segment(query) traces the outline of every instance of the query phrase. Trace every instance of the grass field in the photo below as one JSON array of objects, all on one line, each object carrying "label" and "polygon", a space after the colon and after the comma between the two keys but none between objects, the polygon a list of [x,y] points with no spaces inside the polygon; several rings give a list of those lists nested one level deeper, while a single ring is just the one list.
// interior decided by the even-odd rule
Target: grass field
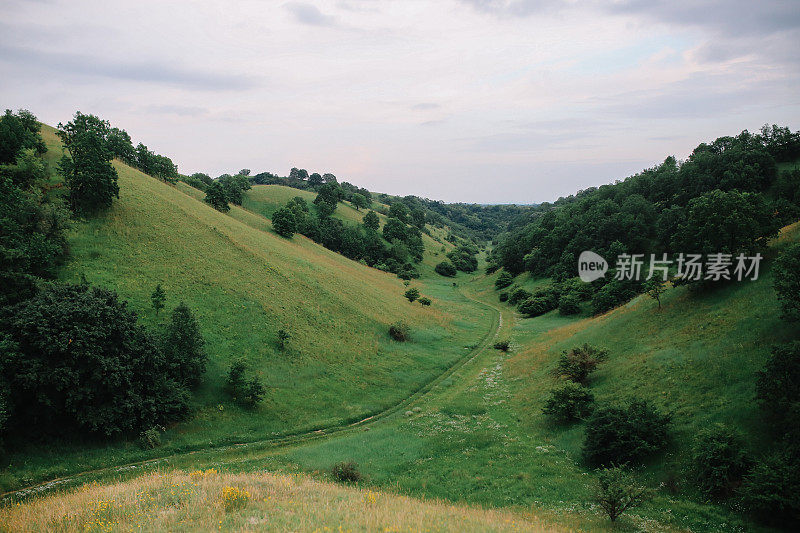
[{"label": "grass field", "polygon": [[348,487],[295,475],[223,473],[213,470],[188,472],[175,471],[154,473],[129,481],[100,486],[88,485],[65,495],[53,495],[30,504],[0,509],[0,530],[36,532],[137,531],[366,531],[373,532],[440,531],[559,531],[563,529],[546,523],[529,513],[524,515],[509,512],[454,505],[443,501],[422,501],[392,494],[375,492],[366,488]]},{"label": "grass field", "polygon": [[[271,232],[267,219],[235,206],[229,215],[221,214],[189,194],[117,162],[121,197],[105,215],[76,224],[70,235],[71,256],[62,277],[75,282],[85,276],[89,282],[116,290],[145,323],[153,327],[166,320],[166,312],[157,318],[150,305],[150,295],[157,283],[167,291],[167,311],[183,300],[195,312],[206,340],[209,362],[204,381],[195,398],[194,417],[167,430],[165,447],[149,453],[128,442],[100,446],[81,443],[28,443],[27,449],[11,456],[11,467],[0,475],[0,487],[7,489],[70,472],[181,450],[248,441],[358,419],[397,403],[443,371],[466,352],[464,347],[476,343],[490,328],[490,317],[452,288],[451,281],[437,276],[415,285],[435,300],[431,308],[413,305],[403,298],[404,284],[394,276],[353,262],[298,235],[289,241]],[[236,407],[222,392],[224,376],[232,359],[243,358],[266,385],[267,397],[255,412]],[[396,343],[387,336],[388,325],[402,319],[412,327],[412,342]],[[283,328],[293,335],[285,352],[277,349],[277,330]],[[49,160],[60,147],[51,128],[42,131],[51,150]]]}]

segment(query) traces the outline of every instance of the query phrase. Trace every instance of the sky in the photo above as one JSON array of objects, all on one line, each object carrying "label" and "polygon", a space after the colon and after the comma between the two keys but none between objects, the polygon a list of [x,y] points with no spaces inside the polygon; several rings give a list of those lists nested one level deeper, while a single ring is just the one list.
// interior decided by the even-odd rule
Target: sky
[{"label": "sky", "polygon": [[698,143],[774,123],[800,130],[800,2],[793,0],[623,0],[619,1],[493,0],[382,0],[133,2],[0,0],[0,106],[29,109],[44,123],[67,122],[76,110],[101,116],[153,150],[171,157],[182,173],[204,172],[214,176],[244,168],[287,175],[291,167],[326,173],[374,191],[458,202],[493,203],[539,203],[622,178],[657,164],[670,154],[683,160]]}]

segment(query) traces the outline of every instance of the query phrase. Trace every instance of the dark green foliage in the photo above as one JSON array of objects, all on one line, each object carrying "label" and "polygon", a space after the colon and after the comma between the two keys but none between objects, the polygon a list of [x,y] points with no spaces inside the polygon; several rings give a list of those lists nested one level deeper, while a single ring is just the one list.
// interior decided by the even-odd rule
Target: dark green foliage
[{"label": "dark green foliage", "polygon": [[204,350],[205,342],[200,331],[199,325],[191,311],[185,303],[181,302],[172,312],[163,337],[163,351],[165,359],[165,364],[170,376],[179,383],[190,388],[195,388],[201,382],[202,376],[206,369],[207,355]]},{"label": "dark green foliage", "polygon": [[510,342],[507,340],[497,341],[493,346],[495,350],[496,349],[504,352],[508,352],[510,347]]},{"label": "dark green foliage", "polygon": [[410,339],[410,327],[406,324],[402,322],[396,322],[389,327],[389,334],[392,339],[399,342],[404,342]]},{"label": "dark green foliage", "polygon": [[284,237],[291,238],[298,229],[298,224],[296,215],[294,210],[287,206],[285,206],[274,212],[271,220],[274,231]]},{"label": "dark green foliage", "polygon": [[382,232],[385,239],[390,242],[397,240],[402,242],[406,240],[407,236],[406,230],[407,226],[399,218],[390,217],[384,225]]},{"label": "dark green foliage", "polygon": [[620,467],[613,467],[599,470],[597,474],[597,486],[595,492],[595,501],[606,514],[612,522],[625,512],[653,498],[653,491],[637,483],[630,473]]},{"label": "dark green foliage", "polygon": [[284,350],[287,346],[288,343],[291,338],[291,334],[287,331],[283,329],[279,329],[277,333],[278,343],[279,349]]},{"label": "dark green foliage", "polygon": [[774,420],[772,425],[778,434],[792,435],[796,438],[800,438],[800,340],[781,345],[775,346],[763,369],[758,373],[756,383],[756,397],[761,406]]},{"label": "dark green foliage", "polygon": [[432,304],[432,300],[430,298],[426,297],[422,297],[417,301],[424,307],[430,306]]},{"label": "dark green foliage", "polygon": [[380,228],[380,222],[378,217],[374,211],[370,210],[366,214],[363,219],[363,224],[365,228],[376,231]]},{"label": "dark green foliage", "polygon": [[368,203],[366,198],[362,195],[358,193],[354,193],[350,198],[352,205],[358,210],[361,208],[367,208],[369,204]]},{"label": "dark green foliage", "polygon": [[644,400],[633,400],[625,406],[596,407],[587,424],[583,451],[583,455],[587,463],[592,466],[620,465],[639,462],[661,449],[667,444],[670,416],[659,413],[654,407]]},{"label": "dark green foliage", "polygon": [[328,217],[334,213],[342,194],[340,187],[335,183],[326,183],[320,187],[317,196],[314,201],[320,215],[323,218]]},{"label": "dark green foliage", "polygon": [[523,301],[528,299],[531,295],[531,293],[521,288],[515,288],[509,292],[508,301],[511,305],[516,305]]},{"label": "dark green foliage", "polygon": [[477,270],[477,260],[476,255],[478,251],[475,247],[460,245],[457,248],[447,254],[448,259],[452,262],[453,266],[458,270],[469,273]]},{"label": "dark green foliage", "polygon": [[226,214],[230,209],[225,192],[222,186],[218,181],[215,181],[206,187],[206,194],[204,201],[215,209]]},{"label": "dark green foliage", "polygon": [[[2,383],[0,383],[0,458],[2,458],[4,453],[4,436],[6,433],[6,428],[8,421],[11,417],[10,405],[7,399],[8,393]],[[0,332],[0,354],[7,348],[3,345],[4,341],[4,335]]]},{"label": "dark green foliage", "polygon": [[692,460],[699,487],[707,495],[714,498],[728,497],[740,483],[748,469],[749,461],[742,445],[740,436],[729,428],[721,424],[716,424],[698,433],[693,448]]},{"label": "dark green foliage", "polygon": [[8,384],[16,428],[47,432],[83,432],[107,435],[128,434],[181,418],[188,410],[188,394],[170,373],[164,357],[151,335],[137,322],[135,314],[113,292],[84,285],[59,284],[46,287],[35,296],[13,307],[4,322],[4,328],[10,340],[0,356],[0,380]]},{"label": "dark green foliage", "polygon": [[588,382],[590,374],[596,371],[598,365],[606,359],[608,355],[607,350],[600,349],[587,344],[563,352],[560,356],[557,370],[558,374],[574,382],[585,386]]},{"label": "dark green foliage", "polygon": [[534,317],[539,316],[553,310],[556,307],[553,303],[552,299],[544,296],[534,296],[527,299],[518,305],[518,309],[522,314],[528,317]]},{"label": "dark green foliage", "polygon": [[394,218],[401,222],[404,225],[408,223],[409,213],[409,209],[406,204],[400,201],[396,201],[391,203],[389,213],[389,218]]},{"label": "dark green foliage", "polygon": [[500,302],[505,302],[508,300],[509,296],[508,292],[500,292],[498,296]]},{"label": "dark green foliage", "polygon": [[665,282],[664,282],[656,277],[654,277],[649,280],[647,280],[643,283],[642,288],[647,294],[647,295],[656,300],[658,305],[658,309],[661,309],[661,295],[665,292],[666,288]]},{"label": "dark green foliage", "polygon": [[336,481],[343,483],[358,483],[363,477],[359,471],[357,463],[350,461],[337,463],[331,468],[331,474]]},{"label": "dark green foliage", "polygon": [[69,200],[72,210],[78,214],[87,215],[111,207],[114,198],[119,198],[118,175],[110,161],[112,157],[105,140],[109,130],[109,124],[93,115],[84,115],[77,111],[73,120],[65,125],[59,124],[58,134],[70,156],[63,156],[59,164],[59,169],[69,190]]},{"label": "dark green foliage", "polygon": [[621,280],[613,279],[596,292],[591,301],[592,313],[599,314],[614,308],[628,301],[638,295],[641,288],[641,283],[635,280]]},{"label": "dark green foliage", "polygon": [[413,279],[418,279],[420,276],[420,274],[416,267],[412,264],[407,262],[398,268],[396,272],[399,278],[407,281]]},{"label": "dark green foliage", "polygon": [[593,406],[594,398],[593,394],[585,388],[578,384],[573,382],[565,382],[551,390],[542,411],[549,418],[559,423],[566,423],[586,419],[591,412]]},{"label": "dark green foliage", "polygon": [[560,314],[565,316],[577,314],[581,312],[580,303],[580,298],[575,293],[569,292],[561,295],[558,308]]},{"label": "dark green foliage", "polygon": [[199,173],[199,172],[191,175],[182,179],[188,184],[202,191],[206,191],[206,190],[214,181],[211,177],[204,173]]},{"label": "dark green foliage", "polygon": [[448,261],[442,261],[435,266],[435,271],[439,274],[446,277],[453,277],[458,273],[454,265]]},{"label": "dark green foliage", "polygon": [[227,202],[237,205],[241,205],[243,200],[245,191],[251,189],[250,181],[246,176],[239,174],[232,176],[228,174],[224,174],[217,179],[216,181],[222,186]]},{"label": "dark green foliage", "polygon": [[502,271],[499,275],[495,282],[495,287],[497,290],[505,288],[511,285],[513,281],[513,277],[508,271]]},{"label": "dark green foliage", "polygon": [[39,132],[40,126],[35,116],[25,110],[20,110],[15,114],[6,109],[4,115],[0,117],[0,165],[8,164],[13,165],[22,151],[27,150],[33,150],[36,154],[41,155],[47,150]]},{"label": "dark green foliage", "polygon": [[160,284],[158,284],[151,295],[151,302],[157,316],[159,314],[160,310],[164,308],[166,299],[166,294]]},{"label": "dark green foliage", "polygon": [[783,250],[775,261],[774,270],[774,285],[777,296],[782,306],[784,317],[791,320],[800,320],[800,243],[796,243],[788,246]]},{"label": "dark green foliage", "polygon": [[226,392],[238,403],[244,407],[253,408],[262,401],[266,391],[258,376],[247,377],[247,368],[245,363],[241,360],[236,360],[231,365],[228,372],[225,388]]},{"label": "dark green foliage", "polygon": [[419,298],[420,294],[419,290],[416,288],[410,288],[405,291],[404,296],[406,298],[412,303]]},{"label": "dark green foliage", "polygon": [[124,130],[115,127],[111,127],[108,132],[106,138],[107,147],[114,157],[119,159],[129,165],[136,166],[137,158],[137,154],[133,146],[130,135]]},{"label": "dark green foliage", "polygon": [[155,426],[140,432],[138,442],[143,449],[153,449],[160,446],[162,443],[161,434],[166,429],[162,426]]},{"label": "dark green foliage", "polygon": [[800,461],[796,453],[782,452],[775,452],[755,462],[750,471],[744,478],[742,485],[739,491],[744,507],[762,521],[774,525],[793,528],[800,522],[800,500],[798,496],[800,492]]}]

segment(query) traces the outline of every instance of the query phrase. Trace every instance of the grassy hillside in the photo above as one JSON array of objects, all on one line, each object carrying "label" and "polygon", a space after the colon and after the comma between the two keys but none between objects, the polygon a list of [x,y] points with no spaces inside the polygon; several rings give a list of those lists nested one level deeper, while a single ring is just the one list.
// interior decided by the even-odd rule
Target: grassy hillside
[{"label": "grassy hillside", "polygon": [[[450,287],[450,281],[434,279],[418,286],[435,301],[428,309],[404,300],[402,281],[391,275],[355,263],[300,236],[288,241],[269,231],[268,220],[235,206],[229,215],[219,213],[200,200],[116,161],[121,196],[106,214],[75,224],[70,236],[71,255],[62,279],[76,281],[84,277],[91,283],[116,290],[150,327],[165,321],[167,313],[156,316],[150,305],[150,293],[160,283],[167,293],[167,311],[184,300],[197,316],[206,341],[209,363],[203,384],[196,395],[196,412],[191,420],[168,429],[165,446],[152,454],[223,443],[247,441],[361,418],[398,402],[433,378],[464,354],[464,346],[476,343],[489,329],[492,319]],[[121,443],[107,447],[69,445],[61,443],[31,444],[12,458],[12,469],[1,475],[7,488],[63,473],[148,455],[133,444]],[[243,358],[268,388],[264,403],[254,412],[235,407],[221,390],[231,360]],[[412,343],[395,343],[387,334],[388,326],[401,319],[412,327]],[[50,127],[42,131],[51,149],[48,161],[60,156],[60,147]],[[283,327],[293,335],[286,351],[277,348],[277,331]]]},{"label": "grassy hillside", "polygon": [[[208,471],[157,473],[105,486],[88,485],[70,493],[50,496],[26,505],[0,509],[0,530],[12,532],[58,531],[63,532],[108,531],[332,531],[555,531],[560,530],[532,516],[460,506],[440,501],[422,501],[396,495],[312,480],[303,476],[267,474],[231,474]],[[232,494],[232,489],[246,493],[242,507],[225,506],[225,494]]]}]

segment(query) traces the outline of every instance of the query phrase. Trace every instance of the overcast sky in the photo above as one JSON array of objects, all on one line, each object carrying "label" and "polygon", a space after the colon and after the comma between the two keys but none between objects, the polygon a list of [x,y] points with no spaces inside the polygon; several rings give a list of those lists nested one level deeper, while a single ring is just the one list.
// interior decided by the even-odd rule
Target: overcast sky
[{"label": "overcast sky", "polygon": [[697,143],[774,122],[800,130],[800,2],[757,0],[636,0],[612,2],[533,0],[372,0],[189,2],[0,1],[0,103],[9,109],[26,108],[51,125],[68,120],[75,110],[100,115],[155,151],[170,156],[184,174],[201,171],[213,176],[246,168],[286,175],[292,166],[334,174],[339,178],[376,191],[454,201],[489,203],[524,203],[550,201],[584,188],[620,179],[659,162],[671,154],[684,159]]}]

